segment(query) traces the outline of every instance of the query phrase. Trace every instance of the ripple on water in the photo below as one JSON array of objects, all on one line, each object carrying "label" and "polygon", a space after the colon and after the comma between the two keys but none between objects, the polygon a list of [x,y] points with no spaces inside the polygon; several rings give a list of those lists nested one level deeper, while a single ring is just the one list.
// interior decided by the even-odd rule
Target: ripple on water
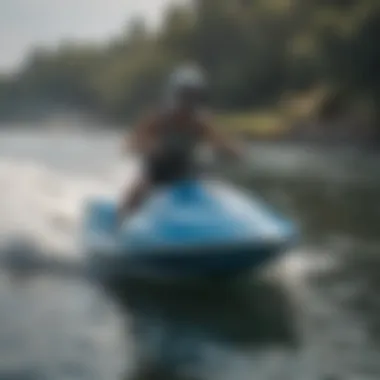
[{"label": "ripple on water", "polygon": [[[273,154],[265,147],[254,154],[261,177],[249,178],[247,182],[302,223],[307,238],[324,243],[321,249],[310,243],[280,263],[273,277],[236,293],[222,290],[187,292],[174,287],[161,289],[156,285],[128,286],[116,307],[112,299],[91,285],[76,281],[45,276],[31,277],[21,285],[5,274],[0,274],[0,379],[119,379],[124,370],[140,369],[129,379],[154,380],[160,379],[241,379],[320,380],[379,379],[379,343],[380,339],[378,255],[369,252],[368,233],[376,229],[376,217],[363,226],[377,203],[378,189],[371,189],[373,181],[354,182],[356,177],[336,161],[315,152],[289,151],[284,154]],[[31,240],[38,251],[51,258],[59,254],[77,257],[75,235],[79,221],[81,205],[88,196],[95,194],[113,194],[130,175],[115,159],[115,144],[105,138],[76,140],[74,150],[69,138],[60,140],[59,150],[53,152],[46,138],[41,140],[38,136],[23,143],[19,138],[8,141],[5,147],[10,156],[0,159],[0,226],[2,243],[13,235],[19,245],[11,247],[12,252],[30,250]],[[348,254],[358,242],[359,235],[365,236],[356,253]],[[20,236],[30,239],[20,246]],[[379,252],[376,241],[371,252]],[[340,237],[333,241],[328,237],[333,234]]]}]

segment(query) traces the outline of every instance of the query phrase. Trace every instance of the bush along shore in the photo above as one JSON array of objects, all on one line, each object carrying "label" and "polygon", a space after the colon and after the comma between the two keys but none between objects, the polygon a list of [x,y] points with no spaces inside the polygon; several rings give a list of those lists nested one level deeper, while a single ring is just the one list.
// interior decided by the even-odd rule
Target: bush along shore
[{"label": "bush along shore", "polygon": [[0,120],[37,120],[66,109],[84,113],[96,118],[122,124],[129,124],[160,96],[166,76],[174,66],[187,60],[200,63],[209,74],[211,87],[210,100],[214,109],[223,110],[216,117],[227,130],[259,139],[272,139],[276,140],[310,138],[323,140],[362,139],[379,140],[380,120],[380,46],[377,42],[380,29],[380,4],[379,0],[325,1],[278,0],[252,1],[197,0],[183,5],[171,5],[166,11],[164,19],[158,30],[151,31],[142,19],[131,20],[117,36],[102,44],[71,42],[62,43],[54,49],[36,48],[17,72],[0,76]]}]

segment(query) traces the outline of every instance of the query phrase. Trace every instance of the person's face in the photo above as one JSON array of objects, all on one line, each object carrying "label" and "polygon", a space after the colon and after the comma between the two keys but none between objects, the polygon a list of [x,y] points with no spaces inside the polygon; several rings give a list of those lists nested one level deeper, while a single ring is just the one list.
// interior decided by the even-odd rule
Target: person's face
[{"label": "person's face", "polygon": [[181,108],[185,110],[193,110],[202,105],[204,101],[204,97],[202,91],[198,89],[187,88],[187,89],[182,90],[180,94],[179,95],[179,103]]}]

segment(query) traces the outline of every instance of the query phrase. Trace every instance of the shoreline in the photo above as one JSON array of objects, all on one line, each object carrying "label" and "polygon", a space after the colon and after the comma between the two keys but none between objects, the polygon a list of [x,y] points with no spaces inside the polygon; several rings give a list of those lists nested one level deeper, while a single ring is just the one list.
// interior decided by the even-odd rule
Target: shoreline
[{"label": "shoreline", "polygon": [[[246,143],[273,146],[303,147],[312,149],[317,148],[339,149],[344,148],[354,149],[364,151],[380,152],[380,141],[376,141],[374,135],[356,135],[352,133],[339,136],[325,133],[315,133],[307,131],[295,131],[290,130],[289,133],[281,133],[277,135],[273,134],[267,135],[243,132],[229,132],[238,139]],[[29,134],[35,131],[39,133],[44,132],[48,135],[59,134],[84,134],[88,133],[101,134],[127,134],[130,128],[128,125],[99,123],[95,124],[87,124],[77,125],[63,121],[62,122],[50,124],[45,122],[25,121],[0,122],[0,134],[5,133],[16,133],[25,132]]]}]

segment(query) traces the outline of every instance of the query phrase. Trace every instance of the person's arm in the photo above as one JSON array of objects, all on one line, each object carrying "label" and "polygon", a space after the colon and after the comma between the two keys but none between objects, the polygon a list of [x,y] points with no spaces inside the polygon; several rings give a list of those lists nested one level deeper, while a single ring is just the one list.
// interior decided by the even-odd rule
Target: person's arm
[{"label": "person's arm", "polygon": [[206,139],[209,143],[217,149],[232,157],[240,159],[243,155],[243,151],[241,146],[235,140],[230,138],[223,133],[213,125],[209,119],[203,119],[201,123],[202,128],[204,132]]},{"label": "person's arm", "polygon": [[150,115],[139,122],[136,127],[132,132],[128,141],[128,145],[132,152],[144,153],[149,151],[154,148],[155,138],[154,127],[155,123],[155,119],[153,115]]}]

